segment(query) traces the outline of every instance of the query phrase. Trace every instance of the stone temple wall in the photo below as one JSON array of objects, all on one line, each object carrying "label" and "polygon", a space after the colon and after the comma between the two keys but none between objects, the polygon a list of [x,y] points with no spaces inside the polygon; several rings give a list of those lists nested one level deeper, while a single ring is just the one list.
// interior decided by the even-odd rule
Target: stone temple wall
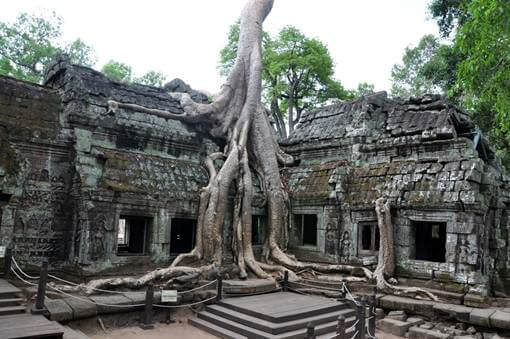
[{"label": "stone temple wall", "polygon": [[[28,84],[4,77],[0,77],[0,138],[3,152],[0,165],[2,221],[0,228],[1,242],[10,245],[19,261],[28,266],[39,264],[42,257],[49,257],[51,268],[67,270],[73,273],[89,273],[128,268],[132,272],[170,261],[173,257],[169,248],[172,219],[196,219],[200,188],[207,183],[207,173],[203,165],[204,155],[219,148],[202,133],[175,121],[123,110],[114,115],[108,113],[107,100],[138,103],[150,107],[180,112],[180,107],[163,89],[134,85],[130,86],[110,81],[99,72],[62,62],[56,62],[50,70],[44,87]],[[137,255],[118,255],[117,240],[119,218],[141,218],[147,222],[143,246]]]},{"label": "stone temple wall", "polygon": [[[109,99],[180,113],[181,107],[168,95],[167,90],[188,91],[196,101],[207,101],[206,97],[177,81],[165,89],[113,82],[94,70],[69,64],[61,59],[50,68],[43,87],[0,76],[0,242],[10,246],[18,260],[28,268],[37,266],[43,257],[49,257],[51,268],[74,274],[136,273],[170,263],[184,242],[181,237],[194,237],[190,231],[197,216],[200,188],[207,183],[207,172],[203,165],[205,154],[222,149],[221,142],[207,138],[208,126],[188,126],[183,123],[129,110],[109,112],[107,103]],[[446,290],[483,293],[492,288],[498,295],[510,294],[508,206],[510,202],[509,180],[487,142],[464,113],[435,95],[407,101],[393,101],[381,93],[351,102],[336,104],[304,115],[294,133],[281,143],[284,149],[299,160],[299,165],[282,169],[284,185],[288,188],[290,200],[289,250],[302,260],[372,266],[377,259],[374,201],[382,195],[391,199],[398,278]],[[265,213],[262,196],[255,194],[253,208],[260,230],[259,244],[263,242]],[[118,235],[123,221],[137,226],[131,230],[131,238],[144,239],[133,245]],[[225,231],[225,258],[231,260],[229,222],[227,217]],[[438,247],[439,257],[422,245],[427,241]],[[258,254],[262,247],[254,246]]]},{"label": "stone temple wall", "polygon": [[[508,233],[507,207],[509,200],[509,179],[485,140],[465,114],[435,95],[407,101],[393,101],[380,93],[353,102],[338,104],[306,115],[290,138],[282,143],[285,150],[301,160],[299,167],[285,169],[292,205],[291,214],[318,214],[316,246],[303,246],[298,240],[290,244],[294,251],[302,260],[318,260],[371,266],[376,262],[377,249],[369,243],[376,235],[362,234],[362,229],[376,225],[375,200],[383,195],[391,200],[394,228],[397,276],[428,281],[426,286],[459,291],[484,292],[492,287],[503,293],[507,293]],[[435,242],[444,252],[444,258],[428,258],[426,246],[435,246]],[[439,240],[425,246],[421,243],[431,240],[423,236],[427,231]],[[363,236],[369,244],[363,245]]]}]

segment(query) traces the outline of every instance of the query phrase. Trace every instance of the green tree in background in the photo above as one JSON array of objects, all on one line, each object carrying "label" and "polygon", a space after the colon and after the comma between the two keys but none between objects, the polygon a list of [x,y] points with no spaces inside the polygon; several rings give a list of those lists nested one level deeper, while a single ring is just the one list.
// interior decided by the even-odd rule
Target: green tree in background
[{"label": "green tree in background", "polygon": [[166,79],[166,76],[160,72],[154,71],[152,70],[139,77],[134,77],[132,67],[124,63],[112,60],[111,60],[102,67],[101,72],[111,79],[115,81],[127,83],[135,83],[152,86],[158,87],[162,87]]},{"label": "green tree in background", "polygon": [[[292,132],[303,111],[310,109],[324,103],[330,99],[344,99],[350,97],[350,93],[344,89],[340,82],[334,79],[334,63],[326,46],[320,40],[307,37],[295,27],[289,26],[282,29],[276,37],[272,38],[267,33],[263,33],[263,83],[264,91],[263,95],[264,101],[270,108],[276,130],[282,139],[287,136],[287,131]],[[232,25],[228,35],[227,44],[220,52],[220,60],[219,65],[220,73],[224,75],[230,71],[235,59],[239,37],[239,23]]]},{"label": "green tree in background", "polygon": [[358,84],[357,89],[356,88],[353,92],[353,97],[359,97],[368,95],[376,93],[375,92],[375,86],[372,84],[366,82],[362,82]]},{"label": "green tree in background", "polygon": [[140,77],[134,78],[133,82],[141,84],[146,85],[157,87],[163,87],[164,84],[166,80],[166,75],[160,72],[151,70],[146,73]]},{"label": "green tree in background", "polygon": [[477,120],[489,120],[490,133],[499,144],[499,154],[505,157],[506,163],[510,163],[509,149],[510,143],[510,2],[506,0],[472,0],[468,7],[468,17],[459,29],[456,38],[456,46],[465,57],[459,64],[457,75],[457,87],[462,89],[464,93],[464,102],[467,108],[475,112],[481,112]]},{"label": "green tree in background", "polygon": [[102,67],[101,72],[112,80],[120,82],[131,83],[133,75],[132,67],[124,63],[111,60]]},{"label": "green tree in background", "polygon": [[54,11],[47,15],[36,16],[31,14],[25,13],[20,14],[13,24],[0,22],[0,74],[14,77],[23,80],[38,83],[42,82],[44,74],[44,70],[48,63],[58,54],[66,54],[70,57],[71,62],[87,66],[92,66],[95,62],[94,52],[92,48],[79,39],[67,44],[61,41],[61,32],[62,18],[58,16]]}]

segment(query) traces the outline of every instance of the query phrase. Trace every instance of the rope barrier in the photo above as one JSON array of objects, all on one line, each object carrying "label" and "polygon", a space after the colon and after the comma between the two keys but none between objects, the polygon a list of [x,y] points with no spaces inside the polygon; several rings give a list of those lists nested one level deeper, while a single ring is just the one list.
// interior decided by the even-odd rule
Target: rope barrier
[{"label": "rope barrier", "polygon": [[359,318],[352,326],[346,329],[346,332],[348,332],[354,329],[355,329],[359,322]]},{"label": "rope barrier", "polygon": [[26,284],[34,286],[38,286],[38,285],[31,282],[27,281],[21,277],[19,275],[11,266],[10,270],[15,274],[17,278]]},{"label": "rope barrier", "polygon": [[349,300],[350,300],[356,304],[358,306],[360,306],[360,304],[353,296],[349,290],[346,284],[344,282],[342,285],[344,291],[347,295]]},{"label": "rope barrier", "polygon": [[343,283],[343,281],[340,281],[336,283],[334,282],[323,280],[325,281],[319,280],[313,280],[299,277],[301,278],[298,279],[305,281],[307,281],[313,283],[322,283],[332,285],[337,285],[337,286],[341,283]]},{"label": "rope barrier", "polygon": [[189,304],[175,305],[166,305],[156,304],[152,305],[155,307],[164,308],[172,308],[189,307],[194,306],[200,304],[205,303],[209,301],[213,300],[217,298],[216,294],[215,296],[205,299],[201,301]]},{"label": "rope barrier", "polygon": [[307,287],[318,289],[328,290],[329,291],[340,292],[340,290],[336,289],[329,288],[320,286],[315,286],[307,284],[294,281],[290,283],[296,284]]},{"label": "rope barrier", "polygon": [[[38,280],[40,277],[31,276],[29,275],[21,269],[14,257],[12,257],[12,260],[17,269],[21,272],[22,275],[29,279],[34,280]],[[80,284],[78,284],[58,277],[48,273],[48,277],[66,284],[74,286],[83,286]],[[214,280],[206,284],[189,290],[178,292],[178,294],[184,294],[188,293],[204,288],[213,284],[217,282],[217,280]],[[123,294],[126,292],[108,290],[91,287],[90,289],[96,291],[107,293],[116,294]]]},{"label": "rope barrier", "polygon": [[243,293],[227,294],[227,296],[237,297],[254,296],[270,293],[283,290],[281,289],[283,288],[277,288],[267,291],[265,291],[253,293]]},{"label": "rope barrier", "polygon": [[[56,292],[62,295],[79,300],[86,303],[93,304],[97,306],[117,308],[125,308],[142,307],[146,305],[144,304],[117,305],[99,303],[89,299],[87,299],[70,294],[48,284],[47,287]],[[208,302],[216,298],[216,295],[207,299],[201,300],[201,301],[189,304],[175,305],[168,305],[154,304],[153,307],[166,308],[172,308],[189,307]],[[18,279],[26,284],[34,286],[38,286],[38,284],[33,283],[26,280],[22,278],[16,270],[12,266],[10,269],[15,275]],[[210,285],[211,283],[207,284]]]},{"label": "rope barrier", "polygon": [[38,280],[40,277],[31,276],[24,272],[20,267],[14,257],[10,258],[16,267],[21,273],[23,275],[27,278],[33,280]]}]

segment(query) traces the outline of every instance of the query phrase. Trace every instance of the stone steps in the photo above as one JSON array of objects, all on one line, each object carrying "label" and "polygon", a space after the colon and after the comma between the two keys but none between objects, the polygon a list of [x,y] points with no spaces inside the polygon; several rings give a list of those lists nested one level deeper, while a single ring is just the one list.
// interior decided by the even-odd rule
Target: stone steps
[{"label": "stone steps", "polygon": [[206,311],[222,317],[259,330],[273,334],[279,334],[296,330],[303,328],[310,322],[316,325],[324,323],[333,322],[337,321],[339,315],[343,315],[346,320],[347,326],[350,326],[351,321],[353,324],[355,319],[355,314],[353,310],[347,309],[325,313],[313,316],[289,321],[281,323],[275,323],[240,313],[218,305],[211,305],[206,307]]},{"label": "stone steps", "polygon": [[[198,318],[190,319],[190,324],[222,338],[254,338],[283,339],[306,338],[306,326],[310,323],[314,324],[317,336],[331,337],[336,332],[337,320],[340,315],[344,316],[346,329],[350,327],[356,322],[355,312],[344,303],[320,297],[308,296],[286,292],[239,298],[230,298],[222,300],[216,304],[207,306],[204,311],[198,313]],[[353,333],[355,329],[350,329],[349,334]]]}]

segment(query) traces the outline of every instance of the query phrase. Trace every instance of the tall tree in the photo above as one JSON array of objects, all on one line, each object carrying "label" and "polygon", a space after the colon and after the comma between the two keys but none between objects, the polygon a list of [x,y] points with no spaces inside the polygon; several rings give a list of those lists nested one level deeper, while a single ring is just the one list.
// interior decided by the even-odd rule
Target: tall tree
[{"label": "tall tree", "polygon": [[479,115],[480,120],[486,120],[494,122],[490,132],[499,145],[499,154],[505,157],[505,161],[510,164],[509,148],[510,144],[510,27],[510,2],[506,0],[472,0],[468,8],[468,17],[463,25],[459,28],[456,40],[457,47],[465,57],[459,64],[457,75],[457,86],[464,91],[465,105],[474,111],[482,111],[483,115]]},{"label": "tall tree", "polygon": [[[195,248],[189,253],[179,255],[169,267],[152,271],[139,278],[116,278],[95,280],[82,287],[89,291],[93,288],[124,285],[138,287],[156,279],[172,277],[180,274],[209,272],[223,264],[224,236],[224,223],[227,213],[232,213],[233,253],[242,278],[246,278],[249,271],[261,278],[270,278],[272,273],[290,272],[292,278],[296,277],[292,270],[312,269],[319,272],[352,271],[353,266],[304,263],[285,253],[280,244],[286,243],[286,223],[288,219],[287,202],[288,197],[282,183],[279,165],[293,165],[294,159],[281,150],[272,129],[265,109],[262,103],[262,24],[272,8],[273,0],[249,0],[242,13],[237,56],[225,84],[209,104],[195,103],[187,93],[170,93],[171,97],[179,102],[183,112],[178,114],[162,110],[147,108],[141,105],[108,101],[110,112],[114,113],[122,108],[150,114],[169,119],[181,120],[190,124],[207,124],[211,135],[225,140],[225,147],[222,152],[209,154],[206,160],[206,166],[209,172],[208,186],[201,188],[196,234]],[[392,274],[395,266],[390,205],[386,198],[377,199],[376,210],[381,230],[381,250],[379,263],[375,275],[366,268],[361,268],[367,277],[376,279],[378,287],[384,290],[398,290],[402,293],[422,293],[433,298],[429,292],[418,289],[408,289],[387,284],[385,274]],[[268,223],[261,262],[255,258],[252,246],[252,206],[254,177],[258,179],[265,200]],[[202,265],[198,267],[179,266],[183,260],[198,259]],[[229,211],[229,200],[234,192],[233,209]]]},{"label": "tall tree", "polygon": [[[289,26],[282,29],[275,38],[271,38],[267,33],[263,33],[263,95],[264,103],[270,107],[274,124],[279,135],[284,138],[287,136],[287,127],[290,133],[300,118],[302,112],[333,98],[343,99],[349,97],[349,93],[345,90],[340,83],[333,78],[334,72],[334,63],[326,46],[317,39],[308,38],[295,27]],[[228,35],[227,44],[220,52],[220,61],[219,65],[220,73],[224,75],[230,71],[235,59],[239,37],[239,23],[232,25]]]},{"label": "tall tree", "polygon": [[443,66],[441,62],[437,57],[437,53],[441,46],[437,38],[432,35],[424,35],[421,39],[416,47],[407,47],[402,60],[402,64],[394,65],[391,72],[392,86],[391,91],[392,95],[400,97],[419,96],[428,93],[439,93],[441,89],[433,79],[437,67],[441,68]]},{"label": "tall tree", "polygon": [[45,66],[58,54],[66,54],[70,57],[71,62],[87,66],[92,66],[95,62],[95,56],[92,48],[79,39],[67,44],[61,41],[61,31],[62,19],[54,12],[49,13],[51,14],[38,16],[26,13],[21,13],[13,24],[0,22],[0,74],[14,77],[22,80],[40,83],[42,82]]},{"label": "tall tree", "polygon": [[432,0],[429,4],[429,12],[433,18],[437,21],[441,35],[444,37],[450,36],[458,26],[461,26],[465,23],[469,16],[468,9],[471,0]]}]

